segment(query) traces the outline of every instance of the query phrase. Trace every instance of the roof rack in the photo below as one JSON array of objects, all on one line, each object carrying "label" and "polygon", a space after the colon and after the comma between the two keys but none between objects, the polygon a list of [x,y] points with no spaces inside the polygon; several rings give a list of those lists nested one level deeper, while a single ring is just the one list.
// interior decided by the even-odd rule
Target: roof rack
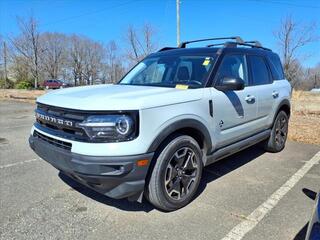
[{"label": "roof rack", "polygon": [[235,48],[239,45],[241,46],[245,46],[253,48],[257,48],[269,51],[273,51],[271,49],[263,47],[259,41],[243,41],[243,39],[242,38],[238,36],[233,36],[235,37],[227,37],[213,38],[209,38],[196,40],[188,41],[180,43],[178,47],[165,47],[159,50],[158,52],[166,51],[168,50],[182,48],[186,48],[186,45],[191,43],[207,41],[218,40],[236,40],[234,41],[228,41],[221,43],[216,43],[207,45],[206,47],[222,46],[226,48],[227,47],[231,48]]},{"label": "roof rack", "polygon": [[179,44],[178,48],[186,48],[186,45],[192,43],[205,41],[220,40],[225,40],[229,39],[234,40],[238,43],[244,43],[244,42],[241,37],[237,36],[233,36],[235,37],[228,37],[212,38],[202,39],[189,41],[183,42]]}]

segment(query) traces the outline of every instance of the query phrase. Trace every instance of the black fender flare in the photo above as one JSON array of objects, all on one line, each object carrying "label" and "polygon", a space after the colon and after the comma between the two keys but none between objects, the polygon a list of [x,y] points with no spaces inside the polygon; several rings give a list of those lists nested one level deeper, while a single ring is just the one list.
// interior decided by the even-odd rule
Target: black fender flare
[{"label": "black fender flare", "polygon": [[152,152],[156,151],[163,141],[169,136],[173,133],[181,129],[186,128],[191,128],[196,130],[202,134],[204,139],[204,142],[207,147],[207,152],[210,152],[212,147],[212,143],[210,134],[208,129],[203,123],[198,120],[194,119],[184,119],[174,122],[165,128],[153,141],[149,147],[147,152]]},{"label": "black fender flare", "polygon": [[287,99],[283,99],[278,106],[276,110],[273,118],[272,125],[272,127],[275,120],[275,118],[276,118],[279,111],[283,106],[287,106],[289,109],[291,113],[291,105],[289,100]]}]

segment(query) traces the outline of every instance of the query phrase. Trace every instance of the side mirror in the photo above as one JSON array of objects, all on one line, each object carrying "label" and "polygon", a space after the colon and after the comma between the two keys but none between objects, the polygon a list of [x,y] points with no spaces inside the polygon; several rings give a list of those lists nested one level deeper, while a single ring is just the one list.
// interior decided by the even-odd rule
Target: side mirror
[{"label": "side mirror", "polygon": [[228,77],[223,77],[219,85],[215,87],[217,89],[221,91],[225,91],[232,90],[236,91],[237,90],[243,90],[245,86],[245,85],[244,81],[240,78]]}]

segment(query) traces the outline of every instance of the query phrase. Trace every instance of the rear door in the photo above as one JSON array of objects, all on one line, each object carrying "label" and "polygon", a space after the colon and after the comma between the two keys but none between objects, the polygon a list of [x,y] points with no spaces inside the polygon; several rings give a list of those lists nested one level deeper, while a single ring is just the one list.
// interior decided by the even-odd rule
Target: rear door
[{"label": "rear door", "polygon": [[278,96],[278,92],[274,89],[272,77],[267,60],[264,56],[256,55],[249,55],[248,58],[250,74],[250,84],[254,89],[255,94],[258,103],[257,108],[257,114],[256,125],[259,130],[263,130],[269,127],[269,117],[272,111],[275,100]]},{"label": "rear door", "polygon": [[220,91],[212,87],[212,95],[214,127],[213,131],[217,138],[217,148],[225,146],[245,138],[251,135],[255,132],[255,128],[252,122],[256,119],[257,109],[257,102],[255,96],[255,89],[249,85],[247,63],[245,55],[236,53],[237,54],[226,54],[223,58],[216,74],[215,81],[218,85],[224,77],[241,78],[245,83],[245,87],[243,90],[233,91]]}]

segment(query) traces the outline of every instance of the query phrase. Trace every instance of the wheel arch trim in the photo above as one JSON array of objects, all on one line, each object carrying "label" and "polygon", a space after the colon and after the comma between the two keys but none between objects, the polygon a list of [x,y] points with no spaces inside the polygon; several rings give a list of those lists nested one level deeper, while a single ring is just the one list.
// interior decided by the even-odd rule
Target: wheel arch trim
[{"label": "wheel arch trim", "polygon": [[195,130],[203,135],[205,145],[208,147],[207,152],[211,152],[212,145],[211,136],[206,126],[201,122],[199,120],[188,118],[189,119],[184,119],[178,120],[170,124],[166,127],[158,134],[149,147],[147,152],[152,152],[156,151],[163,141],[172,134],[178,131],[186,128],[190,128]]},{"label": "wheel arch trim", "polygon": [[289,116],[291,112],[291,105],[289,100],[288,99],[284,99],[282,100],[281,100],[275,112],[275,114],[273,118],[273,122],[274,121],[280,109],[285,106],[289,108],[289,113],[290,111]]}]

